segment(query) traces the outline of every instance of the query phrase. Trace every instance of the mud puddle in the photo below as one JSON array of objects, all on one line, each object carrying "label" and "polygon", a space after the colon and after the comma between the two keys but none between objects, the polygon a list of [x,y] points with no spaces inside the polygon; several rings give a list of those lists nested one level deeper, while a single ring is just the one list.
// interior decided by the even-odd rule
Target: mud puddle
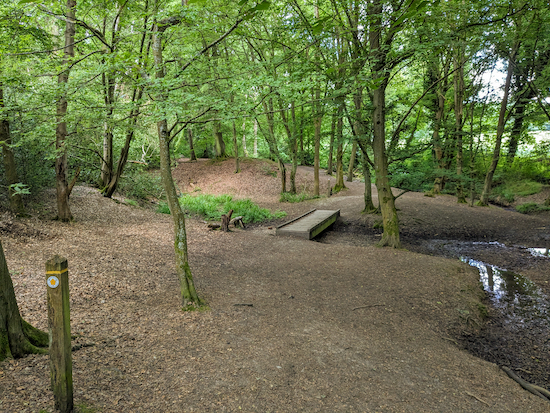
[{"label": "mud puddle", "polygon": [[510,271],[505,266],[507,262],[515,267],[529,266],[539,260],[550,260],[549,250],[545,248],[532,248],[521,246],[509,246],[496,242],[478,242],[439,240],[426,240],[418,243],[409,249],[428,254],[457,258],[480,270],[480,279],[491,305],[491,320],[476,334],[466,334],[459,338],[464,348],[477,356],[501,366],[508,366],[524,379],[545,388],[550,387],[550,299],[537,285],[517,271]]}]

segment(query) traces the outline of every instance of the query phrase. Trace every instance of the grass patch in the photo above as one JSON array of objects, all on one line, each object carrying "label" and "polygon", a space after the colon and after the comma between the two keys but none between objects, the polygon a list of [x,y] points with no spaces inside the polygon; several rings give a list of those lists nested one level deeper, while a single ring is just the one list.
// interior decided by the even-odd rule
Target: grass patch
[{"label": "grass patch", "polygon": [[494,195],[503,197],[506,201],[510,202],[514,202],[517,197],[523,197],[539,193],[542,189],[544,185],[539,182],[532,181],[526,180],[520,181],[512,181],[505,184],[499,186],[494,189],[493,193]]},{"label": "grass patch", "polygon": [[526,203],[517,206],[516,209],[519,212],[525,214],[540,212],[545,211],[550,211],[550,207],[546,206],[542,204],[532,203]]},{"label": "grass patch", "polygon": [[307,200],[316,199],[320,197],[318,196],[312,195],[305,193],[296,194],[292,194],[288,192],[283,192],[280,197],[279,202],[296,203],[302,202]]},{"label": "grass patch", "polygon": [[[231,209],[234,211],[232,216],[243,216],[243,222],[248,223],[261,222],[286,216],[286,212],[282,211],[277,211],[273,214],[267,209],[260,207],[249,199],[244,199],[234,200],[231,195],[222,195],[218,196],[203,194],[193,196],[187,194],[180,197],[179,202],[185,212],[195,215],[199,215],[207,220],[221,220],[221,215],[226,213]],[[158,212],[170,214],[167,203],[159,203]]]}]

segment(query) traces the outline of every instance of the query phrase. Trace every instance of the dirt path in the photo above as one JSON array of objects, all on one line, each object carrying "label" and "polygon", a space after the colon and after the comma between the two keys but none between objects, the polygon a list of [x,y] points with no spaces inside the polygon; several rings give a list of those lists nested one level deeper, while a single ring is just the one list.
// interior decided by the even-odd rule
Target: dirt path
[{"label": "dirt path", "polygon": [[[312,207],[341,207],[342,223],[318,242],[275,237],[267,225],[226,233],[208,231],[202,222],[190,218],[188,227],[191,264],[200,294],[208,301],[211,311],[186,313],[179,311],[176,275],[173,266],[171,217],[112,202],[91,189],[77,188],[71,203],[77,221],[68,225],[37,218],[6,227],[2,239],[23,316],[38,327],[46,328],[43,264],[55,253],[68,257],[70,269],[72,327],[77,343],[92,344],[73,353],[75,401],[103,412],[458,412],[548,412],[550,404],[524,391],[496,366],[460,350],[453,337],[472,328],[480,299],[476,271],[454,259],[428,256],[405,250],[397,251],[372,247],[378,237],[372,226],[376,216],[360,216],[362,184],[353,182],[349,190],[331,198],[297,204],[277,204],[277,180],[269,171],[235,175],[222,163],[213,175],[181,164],[176,172],[183,192],[189,183],[207,192],[257,193],[257,202],[289,211],[289,217]],[[515,237],[520,242],[544,236],[548,218],[518,216],[515,230],[510,211],[455,206],[448,197],[426,198],[416,194],[406,194],[398,199],[406,245],[412,245],[418,233],[431,237],[444,227],[448,234],[478,235],[495,224],[501,236]],[[13,412],[53,411],[46,356],[32,356],[0,364],[0,411]],[[307,187],[309,170],[303,169],[299,175]],[[469,221],[457,222],[459,212],[472,217]],[[527,228],[527,233],[518,234],[518,228]]]}]

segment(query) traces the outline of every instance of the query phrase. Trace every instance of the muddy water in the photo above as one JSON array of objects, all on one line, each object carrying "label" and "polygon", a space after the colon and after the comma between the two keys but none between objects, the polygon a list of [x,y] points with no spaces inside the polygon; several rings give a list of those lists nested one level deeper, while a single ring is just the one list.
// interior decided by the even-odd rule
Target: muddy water
[{"label": "muddy water", "polygon": [[491,321],[475,335],[465,335],[459,339],[467,350],[482,358],[500,365],[506,365],[526,380],[546,388],[550,388],[550,298],[533,282],[521,274],[507,270],[504,266],[497,266],[487,262],[491,259],[500,262],[506,262],[528,266],[537,261],[550,259],[549,249],[542,248],[517,246],[509,246],[496,242],[479,242],[436,240],[420,241],[411,249],[430,254],[458,258],[479,270],[480,278],[492,307]]}]

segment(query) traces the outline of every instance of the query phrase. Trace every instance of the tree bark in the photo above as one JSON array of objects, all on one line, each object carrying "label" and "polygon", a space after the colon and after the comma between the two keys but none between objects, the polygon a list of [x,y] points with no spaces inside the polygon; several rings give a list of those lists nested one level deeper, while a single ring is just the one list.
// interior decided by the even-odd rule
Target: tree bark
[{"label": "tree bark", "polygon": [[489,196],[491,192],[494,173],[498,165],[502,140],[506,121],[506,113],[513,69],[515,61],[515,57],[519,48],[520,44],[518,41],[514,46],[508,61],[507,75],[504,88],[504,94],[502,99],[497,128],[496,141],[492,161],[485,178],[484,186],[481,198],[478,204],[481,206],[487,206],[489,201]]},{"label": "tree bark", "polygon": [[313,103],[314,117],[314,196],[319,196],[320,194],[319,169],[320,167],[320,140],[322,120],[322,114],[319,101],[320,97],[320,90],[317,86],[314,93],[315,98],[315,102]]},{"label": "tree bark", "polygon": [[[17,215],[25,215],[26,213],[21,194],[15,192],[12,185],[19,183],[16,167],[15,157],[12,147],[12,141],[9,120],[7,114],[2,117],[0,124],[0,144],[2,149],[2,153],[6,179],[8,186],[8,192],[10,208],[13,213]],[[0,82],[0,108],[5,108],[3,89],[3,86]]]},{"label": "tree bark", "polygon": [[454,106],[455,119],[456,163],[457,184],[456,193],[458,203],[466,203],[463,187],[463,122],[464,92],[465,88],[464,81],[464,63],[465,59],[464,54],[465,52],[462,46],[459,46],[454,56],[454,67],[455,71],[454,80]]},{"label": "tree bark", "polygon": [[74,55],[75,16],[76,0],[67,0],[66,7],[66,13],[65,42],[63,64],[64,68],[58,77],[58,84],[60,91],[57,103],[57,110],[56,119],[57,123],[56,134],[56,146],[57,156],[55,164],[58,219],[64,222],[70,221],[72,217],[69,205],[69,197],[70,193],[67,179],[67,153],[66,149],[67,127],[65,120],[68,105],[66,88],[69,76],[69,65]]},{"label": "tree bark", "polygon": [[[198,306],[202,304],[195,289],[192,275],[188,260],[187,239],[185,220],[185,216],[178,201],[177,191],[172,176],[169,148],[170,140],[166,117],[157,122],[157,129],[159,138],[160,168],[161,178],[166,195],[168,204],[174,224],[174,248],[176,260],[176,269],[180,284],[181,301],[184,308],[191,305]],[[166,23],[161,25],[155,23],[152,36],[153,52],[156,74],[156,79],[161,80],[165,76],[163,60],[161,34],[169,27]],[[165,100],[165,96],[160,95],[158,100],[162,101]]]},{"label": "tree bark", "polygon": [[266,138],[270,152],[272,156],[278,163],[278,167],[280,172],[281,184],[281,193],[286,193],[286,169],[282,158],[278,149],[274,128],[274,112],[273,99],[269,98],[266,103],[264,99],[263,104],[266,115],[268,127],[268,133],[264,134]]},{"label": "tree bark", "polygon": [[214,146],[215,150],[215,154],[216,158],[226,158],[225,143],[223,138],[223,134],[221,130],[221,121],[213,121],[213,132],[215,144]]},{"label": "tree bark", "polygon": [[235,165],[235,173],[239,173],[240,171],[240,162],[238,149],[237,132],[235,120],[234,119],[232,123],[233,129],[233,141],[234,145]]},{"label": "tree bark", "polygon": [[197,160],[196,154],[194,148],[193,135],[193,131],[191,127],[190,126],[187,130],[188,140],[190,151],[190,160],[193,161]]},{"label": "tree bark", "polygon": [[347,181],[352,183],[353,179],[353,170],[355,165],[355,161],[357,148],[357,142],[354,140],[351,151],[349,165],[348,170],[348,174]]},{"label": "tree bark", "polygon": [[0,361],[10,357],[21,357],[27,354],[39,354],[48,353],[44,347],[48,347],[48,334],[33,327],[22,319],[20,315],[12,282],[1,243],[0,244]]},{"label": "tree bark", "polygon": [[382,5],[380,0],[373,0],[369,8],[368,14],[373,20],[369,33],[369,47],[372,59],[374,63],[373,72],[374,78],[382,80],[373,91],[373,141],[374,163],[377,190],[383,225],[383,234],[378,246],[389,246],[395,248],[401,248],[398,218],[395,206],[395,199],[392,193],[388,173],[388,164],[385,143],[385,92],[389,78],[389,72],[386,66],[387,49],[388,41],[382,49],[380,43],[382,32]]}]

